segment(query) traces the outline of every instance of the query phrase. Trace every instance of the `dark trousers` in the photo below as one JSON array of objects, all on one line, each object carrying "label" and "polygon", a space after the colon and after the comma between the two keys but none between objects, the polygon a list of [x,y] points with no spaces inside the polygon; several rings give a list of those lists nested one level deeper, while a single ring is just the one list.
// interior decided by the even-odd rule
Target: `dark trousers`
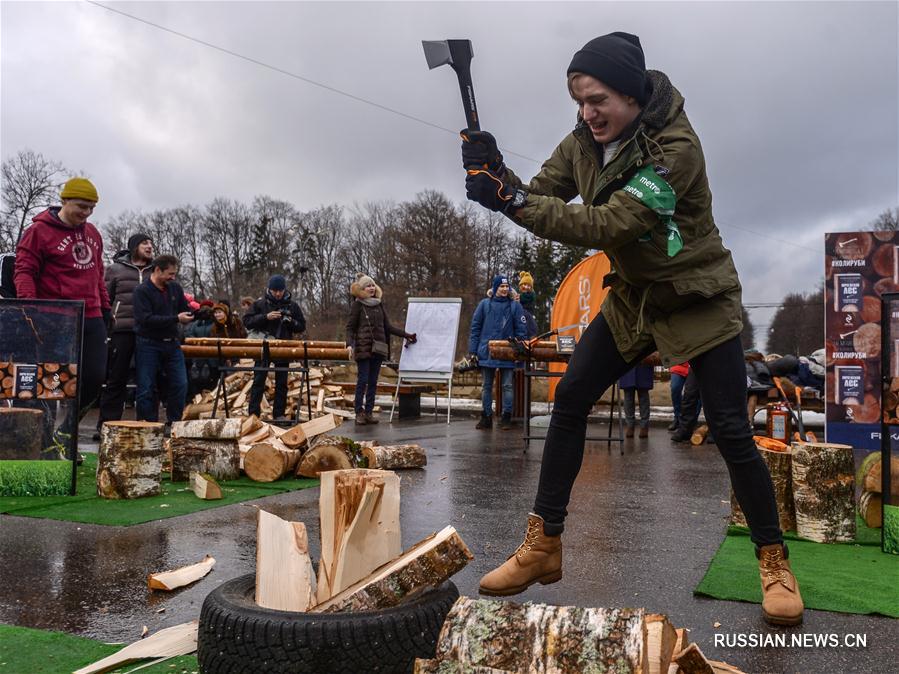
[{"label": "dark trousers", "polygon": [[691,366],[691,370],[684,384],[681,405],[681,415],[679,423],[679,428],[685,430],[690,433],[695,429],[702,406],[702,400],[700,383]]},{"label": "dark trousers", "polygon": [[78,423],[87,413],[100,394],[105,374],[107,356],[106,329],[103,318],[85,318],[82,341],[82,355],[79,373],[80,382],[80,397],[77,405],[71,406],[69,412],[59,428],[60,433],[70,435],[77,431]]},{"label": "dark trousers", "polygon": [[[288,384],[288,371],[276,371],[274,375],[275,379],[275,390],[272,413],[273,418],[284,416],[286,408]],[[266,382],[269,372],[265,371],[255,371],[248,408],[248,414],[260,416],[261,411],[261,402],[264,394]],[[257,361],[257,367],[285,367],[289,366],[289,361],[274,361],[267,363]]]},{"label": "dark trousers", "polygon": [[639,401],[640,423],[641,428],[648,428],[650,419],[650,389],[622,388],[624,403],[624,412],[627,425],[631,427],[635,426],[636,422],[636,405],[635,396]]},{"label": "dark trousers", "polygon": [[167,385],[166,398],[166,418],[168,422],[176,421],[182,418],[187,392],[187,375],[182,351],[177,340],[167,341],[155,340],[137,336],[135,345],[137,390],[136,401],[136,418],[141,421],[158,421],[158,397],[155,388],[160,370],[165,372]]},{"label": "dark trousers", "polygon": [[[582,465],[588,413],[595,401],[615,382],[648,354],[641,354],[631,362],[626,362],[619,353],[605,318],[600,313],[590,324],[580,339],[566,371],[556,390],[554,406],[546,439],[534,512],[545,519],[547,534],[561,533],[573,484]],[[758,546],[782,542],[772,482],[768,470],[755,445],[745,411],[746,383],[742,348],[738,336],[690,360],[698,379],[709,425],[728,469],[735,494],[746,516],[752,539]]]},{"label": "dark trousers", "polygon": [[128,382],[130,374],[131,363],[135,348],[135,334],[131,332],[114,332],[111,337],[109,344],[109,358],[105,386],[100,397],[100,411],[97,425],[99,429],[105,421],[114,421],[121,420],[123,414]]},{"label": "dark trousers", "polygon": [[356,361],[357,367],[357,379],[354,406],[356,413],[363,412],[371,415],[374,407],[380,368],[383,361],[382,356],[373,355],[369,358]]}]

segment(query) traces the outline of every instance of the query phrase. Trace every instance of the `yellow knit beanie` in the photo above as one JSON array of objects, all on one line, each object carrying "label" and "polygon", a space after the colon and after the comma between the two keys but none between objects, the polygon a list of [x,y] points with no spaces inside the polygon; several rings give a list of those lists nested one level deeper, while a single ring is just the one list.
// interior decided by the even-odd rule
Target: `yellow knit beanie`
[{"label": "yellow knit beanie", "polygon": [[527,271],[520,271],[519,274],[519,287],[524,283],[528,284],[533,288],[534,284],[534,280],[531,274]]},{"label": "yellow knit beanie", "polygon": [[80,177],[74,177],[65,183],[59,197],[63,199],[80,199],[93,202],[98,202],[98,193],[95,187],[88,179]]}]

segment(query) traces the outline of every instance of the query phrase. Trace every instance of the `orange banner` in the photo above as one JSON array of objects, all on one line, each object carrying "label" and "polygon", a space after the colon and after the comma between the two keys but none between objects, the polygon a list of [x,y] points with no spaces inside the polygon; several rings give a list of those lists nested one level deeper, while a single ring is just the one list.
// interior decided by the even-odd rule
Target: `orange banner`
[{"label": "orange banner", "polygon": [[[608,291],[602,287],[603,278],[611,269],[609,260],[604,253],[598,252],[584,259],[572,268],[560,285],[554,301],[551,316],[551,326],[553,330],[579,323],[580,327],[563,331],[563,335],[574,335],[577,340],[592,319],[599,313],[601,305]],[[565,372],[566,363],[549,363],[550,372]],[[549,399],[553,401],[554,393],[558,378],[551,378],[549,384]]]}]

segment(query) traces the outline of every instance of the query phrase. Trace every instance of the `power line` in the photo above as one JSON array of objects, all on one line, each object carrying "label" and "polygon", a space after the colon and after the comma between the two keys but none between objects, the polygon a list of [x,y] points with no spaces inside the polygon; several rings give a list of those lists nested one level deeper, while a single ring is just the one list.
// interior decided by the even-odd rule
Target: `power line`
[{"label": "power line", "polygon": [[[94,0],[83,0],[87,3],[195,43],[281,74],[339,95],[439,130],[445,131],[455,136],[458,135],[458,131],[434,123],[424,119],[342,90],[257,59],[148,20],[108,6]],[[542,161],[502,148],[509,154],[538,164]]]}]

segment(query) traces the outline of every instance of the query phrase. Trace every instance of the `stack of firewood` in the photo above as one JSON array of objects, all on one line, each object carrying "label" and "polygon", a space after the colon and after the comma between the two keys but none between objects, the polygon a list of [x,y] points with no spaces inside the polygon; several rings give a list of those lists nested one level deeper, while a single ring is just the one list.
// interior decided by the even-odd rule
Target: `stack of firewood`
[{"label": "stack of firewood", "polygon": [[[882,499],[882,460],[880,451],[876,451],[869,454],[863,461],[856,474],[856,481],[861,490],[858,502],[858,513],[868,527],[879,528],[883,526]],[[891,458],[890,488],[891,503],[899,503],[899,457],[895,456]]]}]

